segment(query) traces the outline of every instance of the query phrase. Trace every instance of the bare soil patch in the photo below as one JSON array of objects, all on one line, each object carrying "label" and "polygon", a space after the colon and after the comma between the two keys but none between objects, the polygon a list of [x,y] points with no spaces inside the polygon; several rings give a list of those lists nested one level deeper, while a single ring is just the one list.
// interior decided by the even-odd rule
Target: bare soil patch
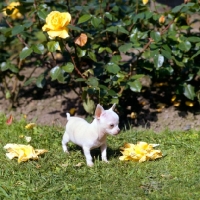
[{"label": "bare soil patch", "polygon": [[[117,111],[120,117],[120,124],[121,128],[128,128],[132,127],[145,128],[149,128],[157,132],[167,129],[174,130],[181,130],[185,131],[191,129],[189,128],[200,130],[200,108],[198,103],[192,108],[184,106],[177,108],[170,104],[170,99],[162,87],[158,92],[147,90],[147,93],[129,95],[129,99],[121,99],[117,109]],[[34,85],[24,88],[20,91],[18,101],[15,108],[10,108],[9,102],[0,91],[0,112],[6,114],[8,117],[11,113],[16,120],[26,115],[29,122],[35,122],[39,124],[65,126],[66,122],[66,112],[69,112],[72,107],[76,109],[75,115],[86,117],[87,113],[84,111],[81,100],[74,91],[70,89],[68,85],[58,83],[49,81],[49,83],[42,89],[38,88]],[[158,111],[157,105],[160,103],[165,103],[165,108]],[[129,117],[134,113],[138,116],[133,119]],[[105,109],[111,105],[103,105]],[[142,106],[140,102],[146,102],[142,104]]]}]

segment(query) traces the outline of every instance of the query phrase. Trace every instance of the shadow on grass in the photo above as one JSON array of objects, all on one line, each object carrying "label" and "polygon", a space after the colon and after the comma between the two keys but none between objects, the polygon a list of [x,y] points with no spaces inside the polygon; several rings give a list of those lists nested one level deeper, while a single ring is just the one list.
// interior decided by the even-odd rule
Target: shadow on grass
[{"label": "shadow on grass", "polygon": [[[108,147],[107,148],[107,159],[110,160],[112,158],[116,158],[122,155],[119,149],[115,149]],[[95,148],[97,149],[93,149],[90,151],[91,153],[92,158],[96,158],[94,159],[99,158],[101,161],[101,152],[100,148]],[[84,154],[82,148],[77,145],[73,145],[68,147],[69,152],[75,151],[74,152],[78,151],[82,151],[81,152],[84,157]]]}]

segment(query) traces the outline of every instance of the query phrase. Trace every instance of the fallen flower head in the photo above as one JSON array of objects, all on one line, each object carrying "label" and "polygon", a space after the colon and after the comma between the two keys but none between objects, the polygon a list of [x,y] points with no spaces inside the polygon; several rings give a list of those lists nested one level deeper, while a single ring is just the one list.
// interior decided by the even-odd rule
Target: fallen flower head
[{"label": "fallen flower head", "polygon": [[30,123],[26,125],[25,128],[28,129],[32,129],[37,125],[34,123]]},{"label": "fallen flower head", "polygon": [[5,149],[9,152],[5,154],[9,159],[13,159],[14,157],[18,157],[18,163],[27,161],[27,160],[31,159],[36,160],[38,159],[38,155],[42,154],[49,151],[42,149],[35,149],[30,145],[15,144],[9,143],[4,146],[4,150]]},{"label": "fallen flower head", "polygon": [[159,150],[154,150],[153,148],[159,145],[157,144],[149,144],[145,142],[139,142],[135,145],[136,144],[126,143],[123,148],[122,146],[120,149],[123,150],[120,152],[124,155],[119,157],[120,160],[129,160],[138,162],[142,162],[150,160],[154,160],[162,157],[162,152]]}]

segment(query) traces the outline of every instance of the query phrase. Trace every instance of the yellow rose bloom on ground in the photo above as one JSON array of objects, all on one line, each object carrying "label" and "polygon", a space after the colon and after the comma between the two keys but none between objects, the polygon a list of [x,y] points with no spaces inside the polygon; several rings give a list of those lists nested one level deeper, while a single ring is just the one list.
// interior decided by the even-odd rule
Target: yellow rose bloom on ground
[{"label": "yellow rose bloom on ground", "polygon": [[[21,5],[20,4],[19,2],[13,2],[11,3],[4,9],[3,13],[5,16],[9,16],[10,17],[14,20],[16,19],[20,19],[24,17],[22,15],[16,7]],[[10,10],[10,13],[12,10],[12,13],[10,14],[7,13],[6,10]]]},{"label": "yellow rose bloom on ground", "polygon": [[59,37],[64,39],[68,37],[69,37],[67,25],[69,24],[71,20],[71,16],[68,12],[64,12],[62,13],[58,11],[52,11],[46,18],[46,23],[42,28],[43,31],[47,31],[48,35],[49,35],[50,39],[54,39],[55,37]]},{"label": "yellow rose bloom on ground", "polygon": [[149,144],[145,142],[139,142],[136,144],[137,145],[128,143],[124,145],[125,146],[121,148],[122,151],[120,152],[124,155],[119,157],[120,158],[118,159],[126,161],[129,160],[138,162],[142,162],[150,160],[154,160],[162,157],[162,154],[160,150],[155,150],[152,148],[158,145],[156,144]]},{"label": "yellow rose bloom on ground", "polygon": [[4,150],[5,149],[9,152],[5,154],[9,159],[13,159],[14,157],[18,157],[18,163],[27,161],[27,160],[31,159],[36,160],[38,159],[38,155],[42,154],[49,151],[42,149],[36,149],[36,150],[30,145],[14,144],[9,143],[4,146]]}]

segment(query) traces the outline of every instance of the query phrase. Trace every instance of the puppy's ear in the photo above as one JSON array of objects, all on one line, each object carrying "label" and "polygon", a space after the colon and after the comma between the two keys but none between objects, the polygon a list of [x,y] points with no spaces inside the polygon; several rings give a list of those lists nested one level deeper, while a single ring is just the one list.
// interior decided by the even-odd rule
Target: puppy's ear
[{"label": "puppy's ear", "polygon": [[111,110],[113,110],[113,112],[116,106],[115,102],[110,109]]},{"label": "puppy's ear", "polygon": [[104,110],[104,108],[99,104],[98,104],[95,111],[95,118],[98,119],[99,119]]}]

